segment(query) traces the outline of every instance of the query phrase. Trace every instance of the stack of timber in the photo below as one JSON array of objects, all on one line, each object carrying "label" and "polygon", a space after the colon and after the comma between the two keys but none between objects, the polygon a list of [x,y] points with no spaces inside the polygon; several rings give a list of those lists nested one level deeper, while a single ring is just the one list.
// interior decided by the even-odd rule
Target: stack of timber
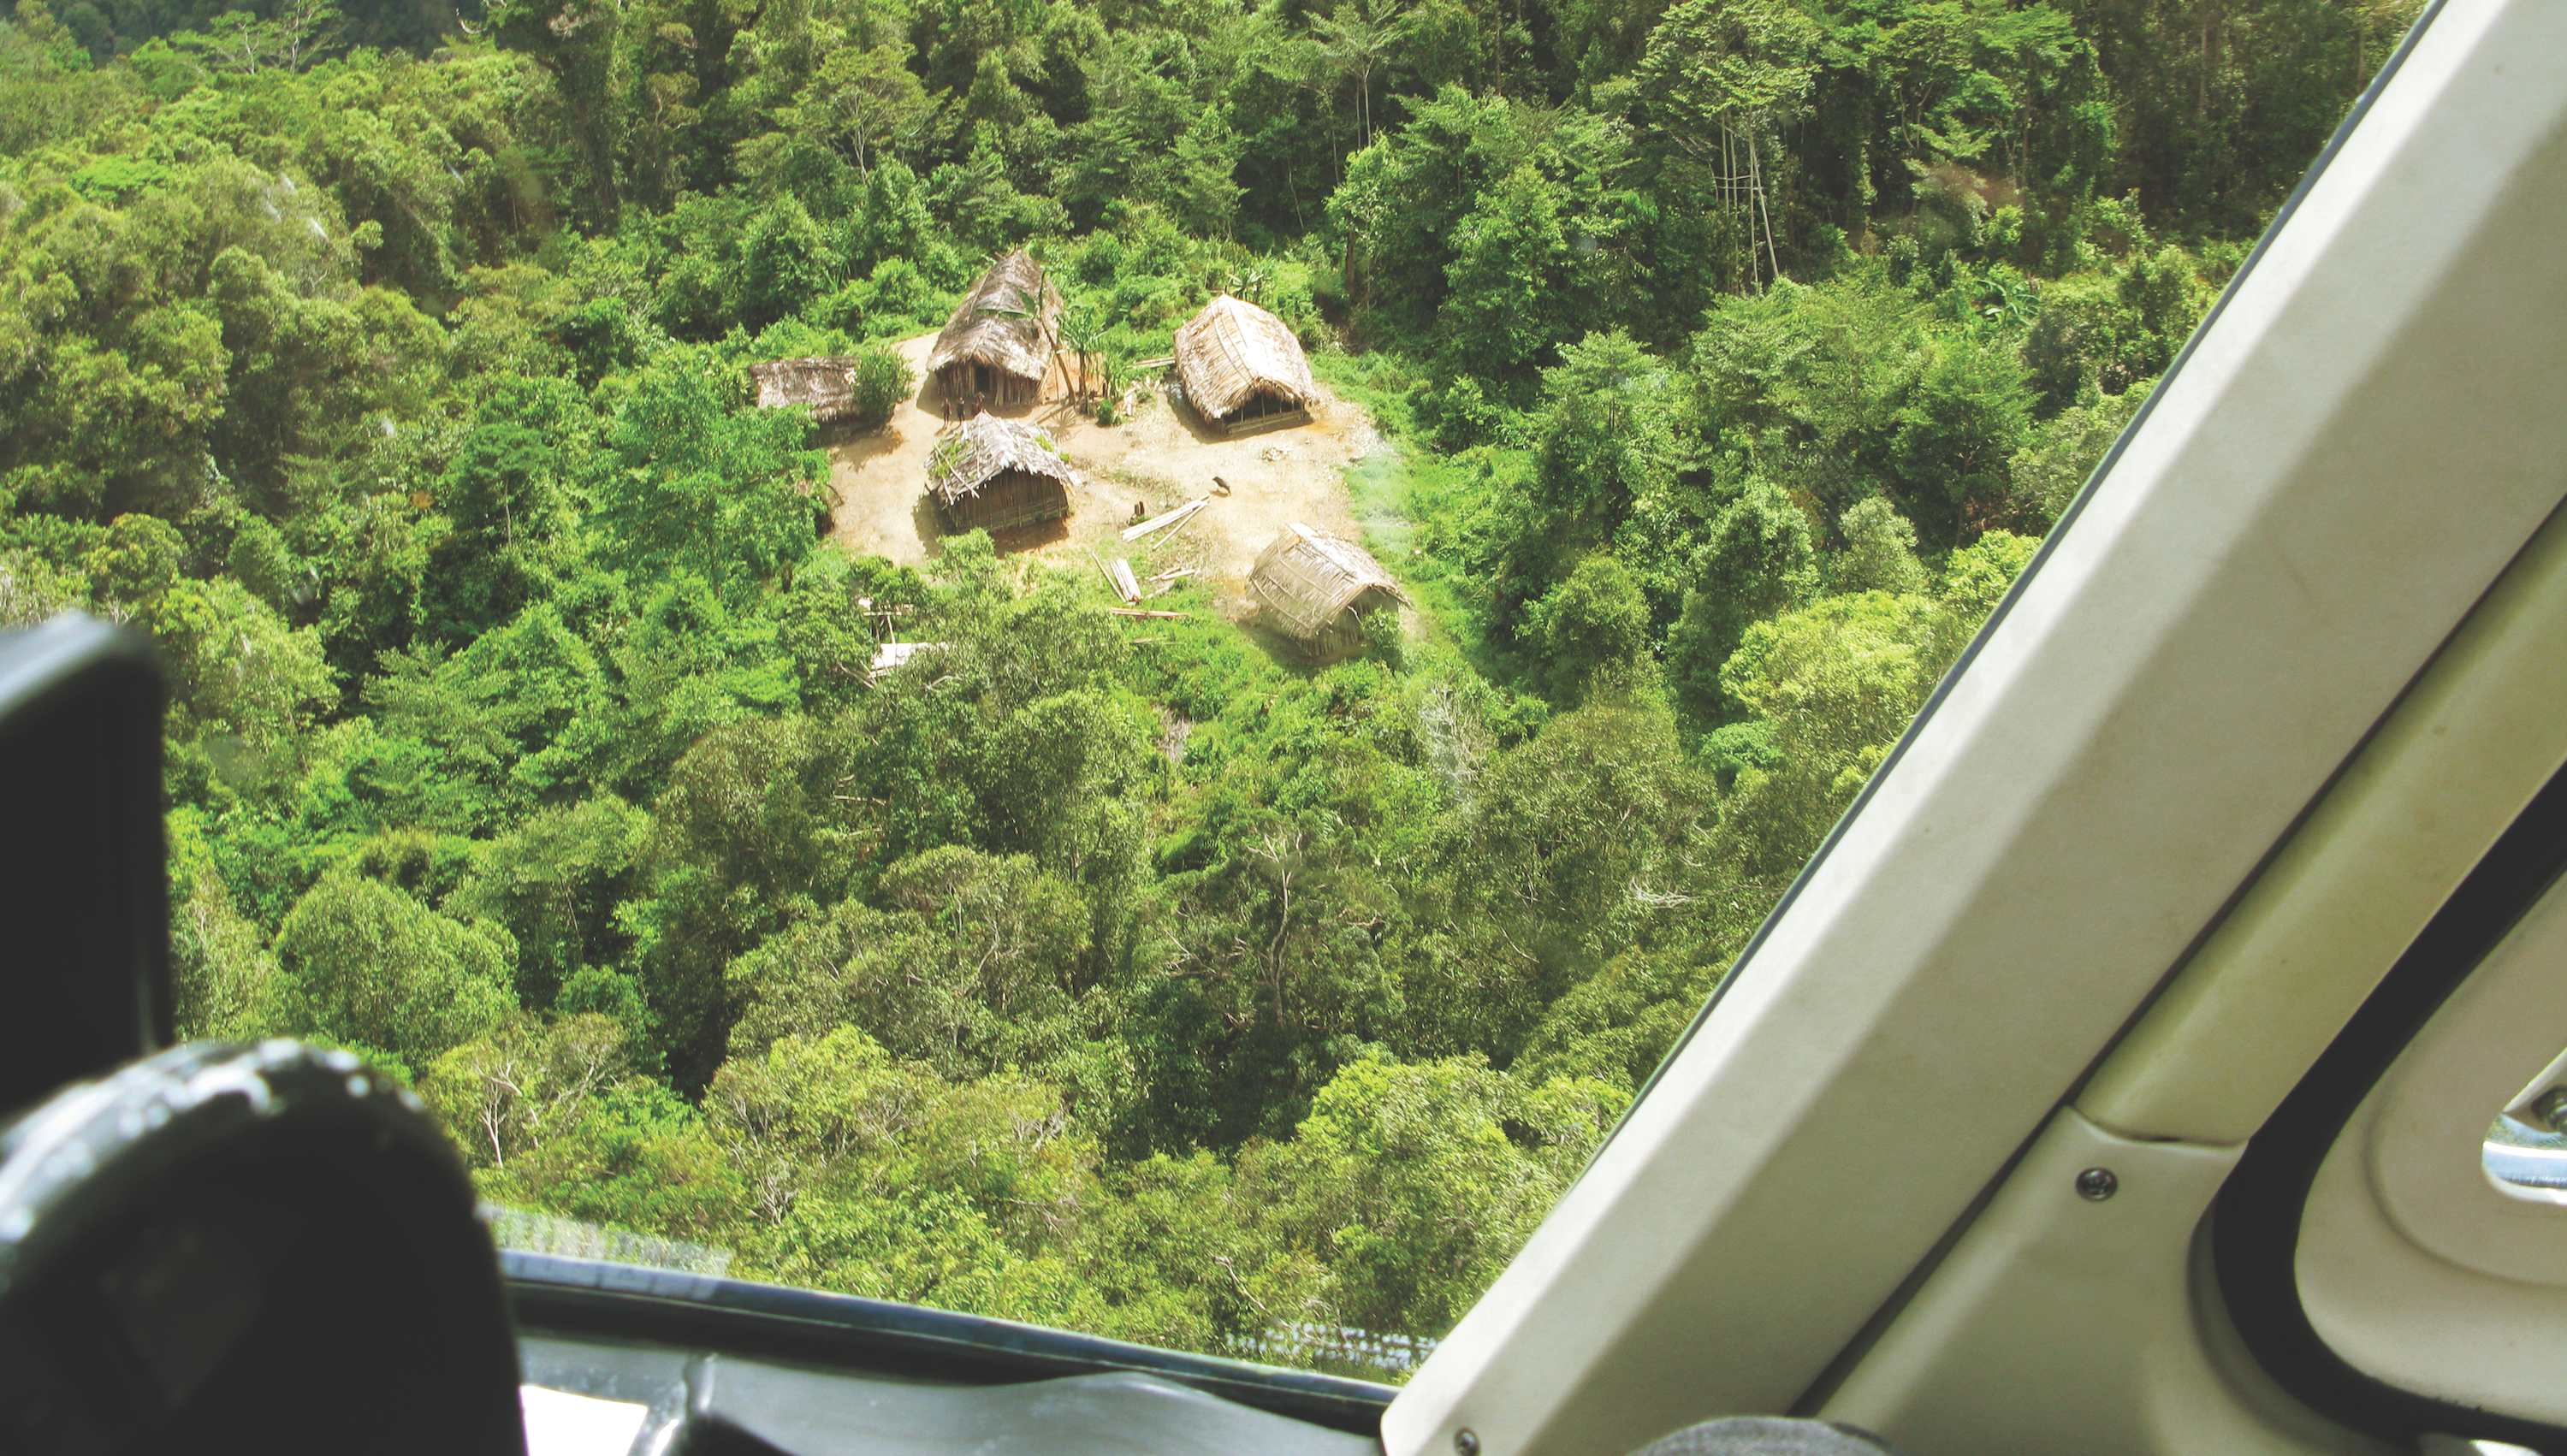
[{"label": "stack of timber", "polygon": [[1215,298],[1176,334],[1174,363],[1183,396],[1210,428],[1232,437],[1307,423],[1319,393],[1303,352],[1289,329],[1272,312],[1225,294]]},{"label": "stack of timber", "polygon": [[993,530],[1060,518],[1068,514],[1072,469],[1045,434],[1022,423],[985,414],[952,428],[938,439],[930,454],[928,487],[947,529],[957,533],[977,528]]},{"label": "stack of timber", "polygon": [[1127,559],[1116,558],[1107,570],[1107,576],[1117,593],[1126,604],[1136,603],[1143,597]]},{"label": "stack of timber", "polygon": [[1250,576],[1250,589],[1269,621],[1312,659],[1324,663],[1351,657],[1363,647],[1363,617],[1385,607],[1409,604],[1409,600],[1376,559],[1353,542],[1294,521],[1262,552]]},{"label": "stack of timber", "polygon": [[945,400],[965,403],[979,396],[999,407],[1035,403],[1056,346],[1055,323],[1062,301],[1034,259],[1019,249],[995,264],[960,303],[931,350],[927,366]]}]

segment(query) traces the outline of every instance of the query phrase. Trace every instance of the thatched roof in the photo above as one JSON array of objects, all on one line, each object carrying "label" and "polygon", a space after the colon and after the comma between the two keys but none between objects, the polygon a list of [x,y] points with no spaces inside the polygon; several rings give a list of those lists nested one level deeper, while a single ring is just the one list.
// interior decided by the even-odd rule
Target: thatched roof
[{"label": "thatched roof", "polygon": [[1255,305],[1227,295],[1216,297],[1175,335],[1176,369],[1187,400],[1209,418],[1225,419],[1262,392],[1306,408],[1318,399],[1317,387],[1298,342],[1279,317]]},{"label": "thatched roof", "polygon": [[757,404],[761,409],[806,404],[814,420],[825,423],[857,414],[852,385],[852,372],[859,361],[853,356],[822,356],[787,359],[750,365],[750,371],[757,386]]},{"label": "thatched roof", "polygon": [[1353,542],[1294,521],[1262,552],[1251,574],[1251,590],[1296,637],[1311,638],[1366,592],[1380,590],[1405,605],[1410,601],[1375,558]]},{"label": "thatched roof", "polygon": [[939,439],[930,453],[928,486],[941,502],[949,507],[975,495],[995,477],[1011,470],[1022,470],[1057,480],[1066,488],[1072,481],[1072,468],[1057,452],[1048,437],[1031,426],[986,413],[960,425]]},{"label": "thatched roof", "polygon": [[[932,375],[964,360],[990,366],[1020,378],[1041,380],[1049,358],[1044,342],[1044,324],[1058,309],[1061,301],[1029,254],[1017,249],[993,266],[960,303],[931,350],[927,368]],[[1012,317],[985,312],[992,307],[1016,310],[1034,317]]]}]

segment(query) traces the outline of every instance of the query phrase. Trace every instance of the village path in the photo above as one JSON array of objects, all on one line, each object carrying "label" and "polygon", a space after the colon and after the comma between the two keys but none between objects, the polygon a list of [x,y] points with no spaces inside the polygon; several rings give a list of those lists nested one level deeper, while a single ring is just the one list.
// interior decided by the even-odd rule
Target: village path
[{"label": "village path", "polygon": [[[1234,440],[1204,437],[1163,398],[1145,397],[1135,417],[1116,427],[1100,427],[1059,399],[1066,393],[1056,372],[1044,391],[1046,403],[1000,412],[1042,426],[1077,469],[1068,520],[996,533],[1001,553],[1037,555],[1081,563],[1127,557],[1139,578],[1193,566],[1185,591],[1154,604],[1168,609],[1211,602],[1234,621],[1248,613],[1245,580],[1259,553],[1293,520],[1359,540],[1341,468],[1384,447],[1362,408],[1328,395],[1312,410],[1312,423]],[[885,426],[830,443],[833,537],[852,553],[881,555],[903,564],[918,565],[940,552],[943,533],[925,486],[929,454],[945,422],[924,365],[936,337],[930,333],[897,346],[922,383]],[[1118,538],[1139,503],[1152,515],[1215,489],[1216,475],[1232,487],[1187,522],[1128,545]]]}]

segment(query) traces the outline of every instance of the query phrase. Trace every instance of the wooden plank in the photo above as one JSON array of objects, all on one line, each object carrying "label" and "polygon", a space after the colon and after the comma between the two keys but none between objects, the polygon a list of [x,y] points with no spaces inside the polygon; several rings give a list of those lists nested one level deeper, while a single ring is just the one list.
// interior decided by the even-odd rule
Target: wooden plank
[{"label": "wooden plank", "polygon": [[1198,567],[1189,566],[1174,569],[1156,574],[1146,579],[1148,582],[1155,583],[1173,580],[1197,573]]},{"label": "wooden plank", "polygon": [[1128,559],[1118,558],[1111,563],[1109,573],[1118,593],[1126,603],[1138,601],[1141,596],[1140,588],[1135,580]]},{"label": "wooden plank", "polygon": [[1178,507],[1125,529],[1121,534],[1124,541],[1132,541],[1157,530],[1188,518],[1207,503],[1209,497],[1198,497]]},{"label": "wooden plank", "polygon": [[1189,515],[1182,521],[1178,523],[1155,543],[1156,547],[1164,549],[1187,530],[1201,512]]},{"label": "wooden plank", "polygon": [[1160,619],[1187,619],[1191,615],[1186,613],[1132,608],[1107,609],[1111,615],[1126,617]]},{"label": "wooden plank", "polygon": [[1133,541],[1161,528],[1185,520],[1209,502],[1210,496],[1196,498],[1168,512],[1125,529],[1120,536],[1125,542]]}]

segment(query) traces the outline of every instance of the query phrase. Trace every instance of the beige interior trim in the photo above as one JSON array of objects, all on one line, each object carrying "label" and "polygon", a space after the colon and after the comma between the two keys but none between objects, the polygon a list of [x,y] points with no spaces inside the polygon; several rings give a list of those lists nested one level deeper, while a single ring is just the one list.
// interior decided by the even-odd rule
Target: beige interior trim
[{"label": "beige interior trim", "polygon": [[2098,1124],[2129,1135],[2215,1144],[2242,1142],[2270,1115],[2466,874],[2567,758],[2567,512],[2548,523],[2210,939],[2102,1066],[2077,1103]]},{"label": "beige interior trim", "polygon": [[[1914,1456],[2126,1456],[2244,1451],[2311,1456],[2389,1452],[2317,1418],[2264,1381],[2248,1362],[2222,1361],[2201,1335],[2191,1252],[2201,1217],[2241,1150],[2120,1138],[2064,1108],[1979,1219],[1819,1413],[1880,1433]],[[2108,1168],[2118,1181],[2113,1197],[2096,1202],[2077,1191],[2081,1171]]]},{"label": "beige interior trim", "polygon": [[[2412,1042],[2375,1091],[2378,1107],[2367,1115],[2371,1190],[2398,1229],[2420,1248],[2448,1263],[2505,1279],[2567,1289],[2567,1212],[2548,1199],[2528,1200],[2507,1195],[2485,1171],[2481,1146],[2488,1121],[2526,1074],[2567,1041],[2567,895],[2553,890],[2460,988]],[[2567,1344],[2567,1302],[2547,1327]]]},{"label": "beige interior trim", "polygon": [[[2567,512],[2547,524],[2408,694],[2203,950],[2105,1064],[2078,1107],[2062,1110],[1946,1259],[1830,1397],[1822,1413],[1878,1431],[1919,1456],[2029,1456],[2064,1449],[2141,1456],[2200,1451],[2345,1452],[2365,1443],[2302,1408],[2201,1331],[2217,1317],[2215,1289],[2186,1273],[2205,1215],[2248,1133],[2259,1126],[2456,885],[2567,756],[2567,680],[2557,646],[2567,640]],[[2499,1280],[2567,1286],[2567,1208],[2505,1194],[2482,1174],[2478,1143],[2495,1110],[2557,1080],[2521,1080],[2567,1042],[2567,892],[2553,894],[2409,1051],[2361,1123],[2368,1162],[2333,1164],[2332,1196],[2376,1199],[2377,1208],[2319,1220],[2322,1231],[2356,1218],[2375,1226],[2333,1235],[2329,1280],[2357,1271],[2363,1302],[2340,1294],[2332,1310],[2384,1379],[2401,1373],[2449,1394],[2452,1359],[2401,1366],[2395,1353],[2420,1337],[2403,1315],[2435,1282],[2412,1269],[2418,1253]],[[2487,1323],[2524,1297],[2492,1302],[2467,1281],[2477,1338],[2457,1365],[2523,1377],[2473,1344],[2521,1339]],[[2101,1204],[2077,1196],[2074,1175],[2089,1166],[2113,1169],[2118,1191]],[[2226,1145],[2179,1139],[2203,1129],[2233,1133]],[[2136,1125],[2112,1129],[2084,1115],[2098,1108]],[[2484,1404],[2500,1385],[2488,1380],[2468,1392]],[[2424,1337],[2451,1343],[2438,1317]],[[2567,1308],[2542,1317],[2567,1329]]]},{"label": "beige interior trim", "polygon": [[2567,1209],[2508,1197],[2484,1175],[2479,1145],[2494,1111],[2567,1040],[2567,888],[2553,889],[2443,1005],[2350,1118],[2311,1186],[2296,1257],[2302,1304],[2317,1333],[2345,1360],[2388,1383],[2458,1402],[2552,1423],[2567,1419]]}]

